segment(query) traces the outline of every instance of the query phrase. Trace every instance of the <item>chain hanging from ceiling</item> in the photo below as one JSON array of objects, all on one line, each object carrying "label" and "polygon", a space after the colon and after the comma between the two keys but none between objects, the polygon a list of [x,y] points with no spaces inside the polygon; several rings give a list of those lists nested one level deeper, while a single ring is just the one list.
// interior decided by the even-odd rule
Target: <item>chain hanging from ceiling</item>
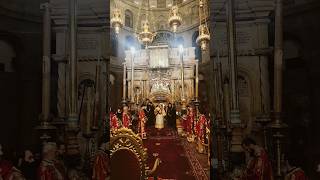
[{"label": "chain hanging from ceiling", "polygon": [[114,4],[115,8],[114,8],[110,22],[111,24],[111,28],[112,26],[115,30],[115,33],[118,34],[119,34],[120,30],[123,26],[122,18],[120,10],[117,6],[116,1],[116,0],[114,2]]},{"label": "chain hanging from ceiling", "polygon": [[199,35],[196,40],[197,44],[201,47],[202,50],[207,50],[210,42],[210,33],[208,25],[209,10],[207,0],[199,0]]},{"label": "chain hanging from ceiling", "polygon": [[[147,1],[146,18],[145,20],[142,20],[142,23],[141,32],[137,33],[135,31],[135,34],[137,34],[137,38],[139,42],[145,46],[146,49],[153,41],[155,36],[156,36],[156,32],[152,32],[151,30],[151,26],[149,20],[150,7],[150,3],[149,0],[145,0]],[[144,0],[142,0],[141,5],[139,9],[138,18],[142,18],[140,16],[142,7],[144,3]]]},{"label": "chain hanging from ceiling", "polygon": [[169,25],[172,29],[175,34],[176,32],[178,27],[181,26],[182,22],[182,18],[179,12],[179,9],[177,3],[171,8],[171,9],[169,13],[169,17],[168,21]]}]

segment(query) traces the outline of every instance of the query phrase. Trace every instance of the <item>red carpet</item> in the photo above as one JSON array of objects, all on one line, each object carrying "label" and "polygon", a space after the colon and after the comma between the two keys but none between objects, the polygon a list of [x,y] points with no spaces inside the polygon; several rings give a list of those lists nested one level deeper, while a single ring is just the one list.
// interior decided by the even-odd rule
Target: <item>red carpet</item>
[{"label": "red carpet", "polygon": [[[194,160],[190,159],[190,152],[187,148],[183,146],[184,143],[173,130],[169,129],[165,129],[158,131],[155,129],[149,129],[147,135],[148,133],[148,139],[144,141],[144,145],[148,150],[148,163],[150,168],[152,167],[155,160],[156,156],[160,158],[162,162],[160,165],[157,173],[159,178],[167,179],[172,180],[199,180],[199,176],[199,172],[193,172],[200,169],[194,168],[194,165],[189,164]],[[204,180],[208,178],[204,176],[200,180]]]}]

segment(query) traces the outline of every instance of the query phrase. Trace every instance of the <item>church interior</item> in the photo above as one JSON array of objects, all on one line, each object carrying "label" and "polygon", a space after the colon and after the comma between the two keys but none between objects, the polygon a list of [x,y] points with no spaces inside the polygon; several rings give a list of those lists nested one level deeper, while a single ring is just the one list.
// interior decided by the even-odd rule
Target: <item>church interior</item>
[{"label": "church interior", "polygon": [[278,179],[291,180],[320,179],[320,124],[318,111],[320,107],[320,63],[318,59],[320,55],[319,35],[320,1],[316,0],[9,0],[0,0],[0,180],[76,180],[80,179],[105,180],[156,180],[269,180]]}]

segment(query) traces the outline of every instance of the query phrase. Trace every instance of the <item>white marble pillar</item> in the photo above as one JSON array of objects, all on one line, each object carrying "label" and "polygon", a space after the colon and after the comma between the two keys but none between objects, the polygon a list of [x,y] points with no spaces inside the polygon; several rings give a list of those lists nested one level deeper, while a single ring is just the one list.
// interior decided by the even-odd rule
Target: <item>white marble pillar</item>
[{"label": "white marble pillar", "polygon": [[131,102],[134,103],[134,53],[132,53],[131,56],[132,56],[131,59]]},{"label": "white marble pillar", "polygon": [[123,66],[123,95],[122,100],[125,101],[126,99],[126,77],[127,79],[126,75],[127,67],[126,69],[126,64],[124,61]]},{"label": "white marble pillar", "polygon": [[195,100],[199,101],[198,100],[199,96],[198,97],[199,93],[198,95],[199,81],[199,63],[197,59],[195,62],[195,76],[196,74],[195,83]]},{"label": "white marble pillar", "polygon": [[67,128],[68,132],[67,139],[67,154],[70,156],[75,157],[80,155],[79,144],[77,136],[79,129],[79,121],[77,103],[78,103],[78,99],[77,76],[77,64],[78,66],[77,57],[77,11],[76,13],[77,5],[77,0],[69,0],[69,39],[70,43],[69,50],[69,104],[68,124]]},{"label": "white marble pillar", "polygon": [[51,71],[50,72],[51,66],[51,22],[50,7],[49,3],[45,3],[41,5],[41,9],[44,10],[43,19],[43,59],[42,64],[43,62],[42,81],[42,120],[44,121],[48,121],[49,116],[50,112],[50,83],[51,75],[50,77]]}]

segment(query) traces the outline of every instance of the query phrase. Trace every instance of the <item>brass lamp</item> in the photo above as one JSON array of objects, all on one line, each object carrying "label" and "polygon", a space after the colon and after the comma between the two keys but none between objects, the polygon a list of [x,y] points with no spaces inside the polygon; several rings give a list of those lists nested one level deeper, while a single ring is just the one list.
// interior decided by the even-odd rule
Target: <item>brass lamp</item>
[{"label": "brass lamp", "polygon": [[119,9],[115,9],[112,15],[112,17],[110,21],[111,21],[111,25],[115,30],[116,34],[119,34],[120,30],[121,27],[122,29],[123,24],[122,22],[120,10]]},{"label": "brass lamp", "polygon": [[146,21],[142,22],[142,33],[141,31],[138,35],[138,39],[140,42],[141,43],[147,47],[148,45],[152,43],[154,38],[156,34],[156,33],[151,32],[150,30],[150,26],[148,20],[144,20]]},{"label": "brass lamp", "polygon": [[178,11],[178,6],[176,5],[177,6],[173,6],[171,9],[169,16],[168,22],[170,26],[173,30],[173,32],[176,32],[178,27],[182,24],[182,19]]},{"label": "brass lamp", "polygon": [[210,33],[208,28],[206,24],[201,24],[199,27],[199,35],[196,40],[196,43],[200,46],[202,50],[206,50],[208,47],[210,40]]}]

